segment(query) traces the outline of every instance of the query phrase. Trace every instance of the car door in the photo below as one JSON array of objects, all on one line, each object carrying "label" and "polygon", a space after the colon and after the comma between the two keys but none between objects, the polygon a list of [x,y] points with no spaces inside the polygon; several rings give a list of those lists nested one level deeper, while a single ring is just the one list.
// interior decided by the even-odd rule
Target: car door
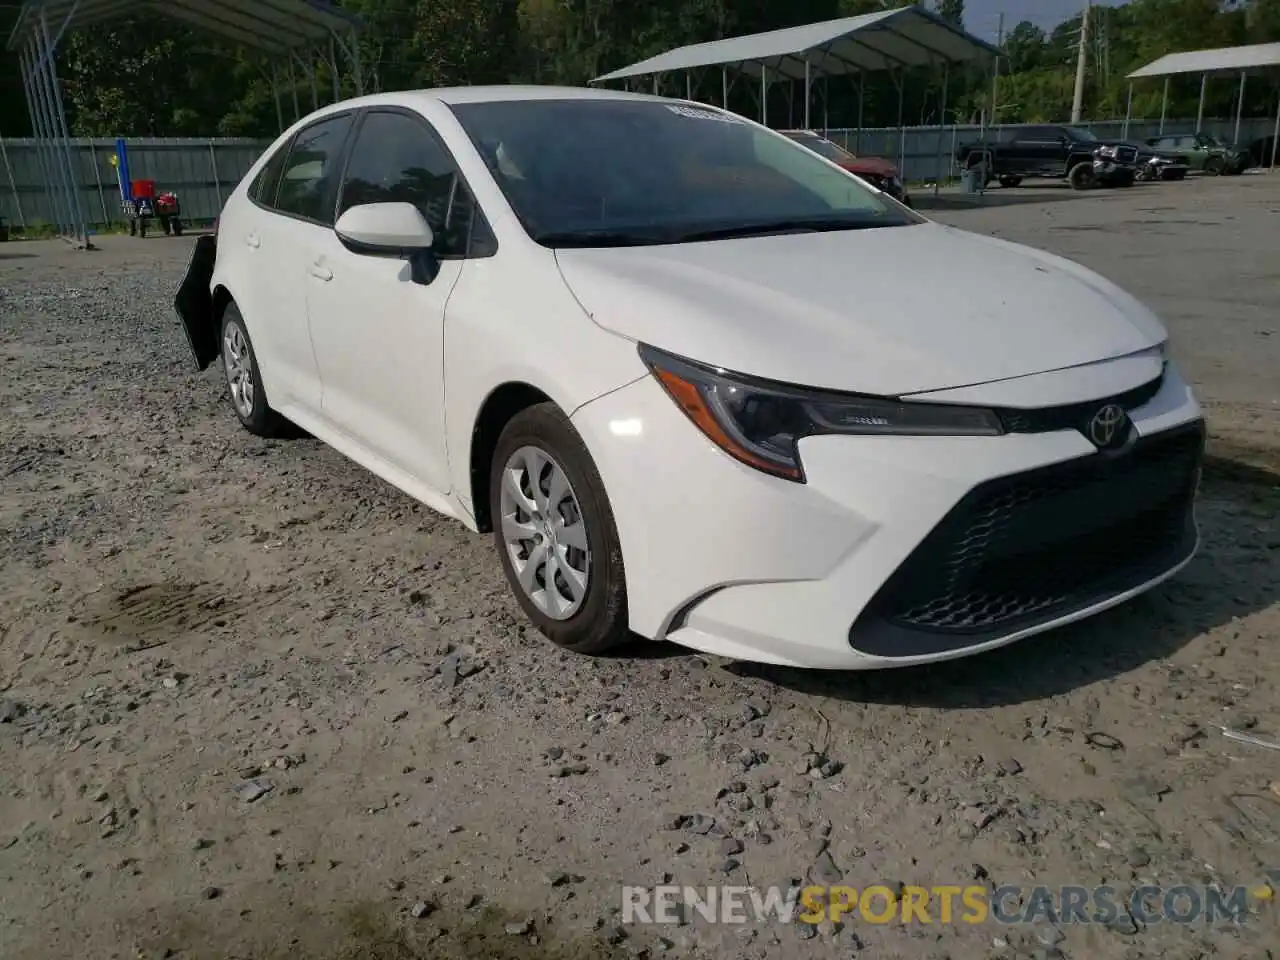
[{"label": "car door", "polygon": [[239,301],[252,337],[267,391],[273,404],[284,412],[294,404],[318,412],[321,399],[319,373],[308,329],[306,245],[331,230],[344,146],[354,120],[353,112],[326,117],[301,129],[280,152],[281,163],[268,162],[256,197],[250,194],[257,208],[236,240],[248,246],[251,264],[248,296]]},{"label": "car door", "polygon": [[306,246],[310,329],[322,383],[323,418],[366,451],[441,495],[451,492],[451,484],[444,438],[444,325],[447,302],[471,249],[474,202],[451,154],[426,119],[413,111],[377,107],[361,115],[339,193],[338,212],[370,202],[406,201],[418,206],[437,238],[426,277],[402,257],[352,252],[332,229],[316,236]]}]

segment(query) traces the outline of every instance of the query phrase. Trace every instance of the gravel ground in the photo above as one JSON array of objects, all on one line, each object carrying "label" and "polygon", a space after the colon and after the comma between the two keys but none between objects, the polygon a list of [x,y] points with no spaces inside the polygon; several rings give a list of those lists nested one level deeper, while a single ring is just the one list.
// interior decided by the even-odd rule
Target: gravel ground
[{"label": "gravel ground", "polygon": [[1272,905],[1240,925],[998,925],[711,926],[618,927],[621,884],[831,882],[905,884],[1255,884],[1280,861],[1280,751],[1225,740],[1219,725],[1280,737],[1275,643],[1280,631],[1279,265],[1275,256],[1280,177],[1163,184],[1080,198],[1055,190],[997,191],[981,211],[946,203],[938,218],[1073,255],[1125,285],[1169,317],[1185,367],[1209,404],[1213,454],[1202,490],[1203,553],[1175,582],[1108,615],[986,656],[923,670],[842,676],[740,666],[653,644],[595,661],[558,652],[525,626],[487,541],[437,517],[311,439],[264,443],[239,430],[216,374],[193,375],[168,301],[184,267],[190,240],[107,238],[96,254],[36,243],[0,246],[0,843],[0,958],[600,958],[610,956],[996,958],[1274,957],[1278,923]]}]

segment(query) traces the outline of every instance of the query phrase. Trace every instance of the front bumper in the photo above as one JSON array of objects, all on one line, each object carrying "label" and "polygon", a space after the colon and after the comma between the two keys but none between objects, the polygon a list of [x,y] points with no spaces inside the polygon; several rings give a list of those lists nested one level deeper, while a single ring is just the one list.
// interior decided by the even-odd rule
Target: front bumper
[{"label": "front bumper", "polygon": [[[1090,615],[1134,596],[1173,574],[1191,558],[1197,539],[1190,506],[1203,442],[1200,407],[1171,363],[1158,394],[1130,413],[1139,440],[1122,455],[1099,454],[1077,429],[986,438],[816,437],[801,441],[807,484],[767,477],[726,457],[690,424],[653,379],[647,377],[580,408],[572,418],[596,461],[610,499],[623,551],[632,630],[729,658],[816,668],[871,669],[949,659],[989,649]],[[1081,569],[1075,578],[1055,575],[1074,563]],[[1158,520],[1165,537],[1148,534]]]},{"label": "front bumper", "polygon": [[1135,166],[1117,161],[1104,159],[1094,159],[1093,164],[1095,176],[1099,183],[1132,183],[1136,178],[1137,171]]}]

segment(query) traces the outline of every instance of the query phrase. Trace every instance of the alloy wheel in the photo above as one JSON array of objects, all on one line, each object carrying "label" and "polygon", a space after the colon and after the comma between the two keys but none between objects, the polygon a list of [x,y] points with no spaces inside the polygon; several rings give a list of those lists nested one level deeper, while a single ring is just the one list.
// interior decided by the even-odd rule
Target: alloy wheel
[{"label": "alloy wheel", "polygon": [[223,357],[226,376],[233,403],[238,413],[244,418],[252,417],[255,398],[255,386],[248,344],[243,332],[237,324],[228,322],[223,339]]},{"label": "alloy wheel", "polygon": [[587,595],[590,572],[590,548],[582,512],[577,497],[563,468],[545,450],[532,446],[522,446],[512,453],[504,466],[499,494],[502,536],[519,585],[539,611],[554,620],[567,620],[580,609]]}]

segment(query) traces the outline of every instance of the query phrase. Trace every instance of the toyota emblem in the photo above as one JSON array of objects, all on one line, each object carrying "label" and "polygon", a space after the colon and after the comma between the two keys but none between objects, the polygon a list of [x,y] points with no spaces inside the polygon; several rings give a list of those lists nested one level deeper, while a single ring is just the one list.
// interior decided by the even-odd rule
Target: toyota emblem
[{"label": "toyota emblem", "polygon": [[1088,435],[1092,442],[1099,448],[1106,448],[1115,444],[1117,440],[1123,438],[1125,432],[1124,428],[1128,420],[1126,413],[1121,407],[1115,404],[1108,404],[1097,411],[1088,425]]}]

